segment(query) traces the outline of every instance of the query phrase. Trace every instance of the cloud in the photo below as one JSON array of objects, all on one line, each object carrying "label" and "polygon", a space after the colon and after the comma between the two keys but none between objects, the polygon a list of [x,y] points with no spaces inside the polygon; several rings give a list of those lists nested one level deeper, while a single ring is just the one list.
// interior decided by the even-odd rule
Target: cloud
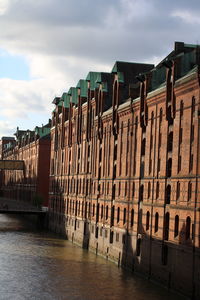
[{"label": "cloud", "polygon": [[179,10],[172,12],[172,16],[175,17],[179,18],[184,22],[189,24],[200,25],[200,22],[199,13],[197,14],[196,12],[194,13],[188,11],[182,10],[184,11]]},{"label": "cloud", "polygon": [[[0,42],[3,49],[14,55],[23,55],[30,69],[31,80],[20,80],[0,79],[0,103],[4,105],[0,112],[0,120],[12,116],[14,122],[18,122],[19,118],[26,124],[26,120],[30,118],[30,111],[35,114],[45,113],[48,119],[52,107],[51,103],[55,95],[61,94],[71,86],[76,84],[80,78],[85,78],[89,71],[110,71],[116,60],[143,62],[157,62],[171,51],[175,40],[184,41],[188,43],[196,43],[199,38],[199,25],[200,2],[196,0],[187,1],[183,0],[174,1],[170,0],[166,2],[158,0],[72,0],[1,0],[0,9],[0,27],[4,29],[0,33]],[[37,117],[32,122],[37,122]]]},{"label": "cloud", "polygon": [[12,136],[16,130],[16,128],[15,125],[14,127],[12,123],[8,121],[0,120],[0,137],[5,136]]}]

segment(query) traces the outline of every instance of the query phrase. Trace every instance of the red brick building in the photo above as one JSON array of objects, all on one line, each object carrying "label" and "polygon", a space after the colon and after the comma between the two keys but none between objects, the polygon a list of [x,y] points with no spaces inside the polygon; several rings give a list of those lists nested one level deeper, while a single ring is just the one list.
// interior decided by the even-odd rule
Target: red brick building
[{"label": "red brick building", "polygon": [[[10,147],[10,146],[15,144],[15,140],[14,137],[2,137],[2,139],[0,141],[0,160],[3,160],[3,154],[5,148]],[[4,178],[3,177],[4,173],[1,169],[0,171],[0,195],[1,197],[3,193],[2,191],[2,187]]]},{"label": "red brick building", "polygon": [[200,163],[199,159],[200,149],[199,132],[200,106],[199,89],[200,79],[200,50],[198,46],[176,42],[174,50],[155,67],[151,65],[121,62],[116,62],[111,73],[90,72],[85,80],[80,80],[78,84],[60,97],[54,98],[55,109],[52,115],[51,143],[50,192],[50,225],[54,230],[65,232],[69,238],[133,270],[145,273],[148,278],[155,278],[163,283],[188,295],[194,295],[198,300],[200,296],[200,206],[199,187]]},{"label": "red brick building", "polygon": [[36,127],[34,131],[26,130],[27,131],[20,130],[17,127],[17,132],[15,133],[16,139],[15,143],[11,143],[7,144],[3,151],[3,158],[7,160],[24,160],[24,171],[16,170],[4,170],[4,184],[2,189],[4,197],[7,197],[24,201],[30,202],[31,204],[36,201],[35,197],[40,197],[43,201],[43,206],[48,206],[49,190],[50,145],[50,124],[40,127]]}]

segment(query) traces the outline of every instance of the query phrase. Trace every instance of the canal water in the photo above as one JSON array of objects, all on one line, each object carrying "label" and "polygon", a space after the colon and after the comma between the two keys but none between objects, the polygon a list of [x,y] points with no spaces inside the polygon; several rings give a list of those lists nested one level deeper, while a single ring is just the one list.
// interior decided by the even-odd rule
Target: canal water
[{"label": "canal water", "polygon": [[179,300],[184,298],[170,293],[166,290],[145,280],[120,269],[114,264],[92,253],[86,251],[66,240],[49,233],[37,232],[32,225],[28,222],[13,216],[0,215],[0,299],[5,300],[20,300],[24,299],[47,300],[72,300],[76,299],[85,300],[101,300],[105,299],[116,300],[122,299],[143,300]]}]

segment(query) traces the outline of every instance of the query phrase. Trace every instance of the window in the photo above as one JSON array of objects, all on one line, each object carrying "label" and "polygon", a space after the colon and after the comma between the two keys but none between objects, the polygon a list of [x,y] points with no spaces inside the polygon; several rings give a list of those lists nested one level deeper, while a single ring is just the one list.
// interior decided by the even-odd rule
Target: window
[{"label": "window", "polygon": [[167,162],[167,177],[171,177],[172,173],[172,158],[169,158]]},{"label": "window", "polygon": [[112,206],[111,211],[111,224],[110,222],[111,227],[114,226],[114,222],[115,212],[115,206]]},{"label": "window", "polygon": [[175,239],[178,235],[179,231],[179,216],[177,215],[176,214],[175,219],[174,234]]},{"label": "window", "polygon": [[87,201],[85,204],[85,218],[87,218]]},{"label": "window", "polygon": [[106,221],[108,218],[108,204],[106,207]]},{"label": "window", "polygon": [[165,196],[165,202],[166,204],[170,204],[171,196],[171,185],[167,185]]},{"label": "window", "polygon": [[103,205],[101,205],[101,220],[103,217]]},{"label": "window", "polygon": [[163,115],[163,111],[161,107],[160,112],[160,124],[162,121]]},{"label": "window", "polygon": [[183,139],[183,129],[184,128],[180,127],[179,136],[179,143],[181,146]]},{"label": "window", "polygon": [[191,106],[192,113],[193,118],[195,114],[195,98],[193,95],[192,100],[192,108]]},{"label": "window", "polygon": [[146,142],[146,138],[143,138],[141,148],[141,156],[144,156],[145,154],[145,148]]},{"label": "window", "polygon": [[131,209],[131,227],[133,227],[134,223],[134,209]]},{"label": "window", "polygon": [[188,187],[188,202],[191,201],[192,193],[192,184],[189,180]]},{"label": "window", "polygon": [[133,181],[132,188],[132,196],[134,199],[135,191],[135,183]]},{"label": "window", "polygon": [[123,195],[127,196],[127,182],[125,182],[125,194]]},{"label": "window", "polygon": [[180,183],[178,180],[176,190],[176,201],[178,201],[180,197]]},{"label": "window", "polygon": [[168,212],[167,212],[165,216],[164,229],[164,239],[167,240],[169,239],[169,224],[170,216]]},{"label": "window", "polygon": [[186,226],[185,237],[187,241],[190,237],[190,232],[191,222],[191,218],[189,217],[187,217],[186,222]]},{"label": "window", "polygon": [[152,183],[148,182],[148,200],[150,198],[151,188],[151,184]]},{"label": "window", "polygon": [[160,198],[159,197],[159,182],[157,182],[156,185],[156,199]]},{"label": "window", "polygon": [[171,152],[173,148],[173,132],[170,132],[168,136],[168,151]]},{"label": "window", "polygon": [[150,214],[148,210],[146,217],[146,231],[150,230],[149,229],[150,221]]},{"label": "window", "polygon": [[137,241],[136,250],[136,255],[139,256],[140,256],[141,250],[141,239],[140,237]]},{"label": "window", "polygon": [[121,190],[121,182],[119,182],[118,191],[118,196],[120,196]]},{"label": "window", "polygon": [[119,223],[120,219],[120,208],[118,206],[117,213],[117,223]]},{"label": "window", "polygon": [[178,157],[178,172],[182,171],[181,170],[181,167],[182,159],[180,154]]},{"label": "window", "polygon": [[119,233],[116,233],[116,242],[119,242]]},{"label": "window", "polygon": [[194,125],[192,123],[191,128],[191,144],[194,140]]},{"label": "window", "polygon": [[182,120],[183,119],[184,107],[183,101],[181,99],[180,106],[180,119]]},{"label": "window", "polygon": [[109,181],[107,184],[107,194],[109,194]]},{"label": "window", "polygon": [[126,208],[124,208],[123,220],[123,224],[127,223],[126,222]]},{"label": "window", "polygon": [[193,164],[194,158],[193,160],[193,155],[191,152],[190,156],[189,169],[190,173],[193,169]]},{"label": "window", "polygon": [[95,204],[93,204],[93,218],[95,214]]},{"label": "window", "polygon": [[142,202],[143,200],[144,189],[144,185],[142,185],[140,186],[139,195],[139,201]]},{"label": "window", "polygon": [[157,212],[155,215],[155,231],[154,229],[155,233],[158,232],[159,216]]}]

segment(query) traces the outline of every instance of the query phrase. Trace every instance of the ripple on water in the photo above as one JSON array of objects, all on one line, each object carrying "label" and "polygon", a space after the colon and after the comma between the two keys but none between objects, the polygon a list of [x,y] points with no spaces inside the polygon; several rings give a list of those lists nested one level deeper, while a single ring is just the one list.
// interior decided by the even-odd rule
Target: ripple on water
[{"label": "ripple on water", "polygon": [[14,217],[5,216],[0,216],[0,299],[5,300],[21,300],[25,299],[46,300],[74,300],[78,299],[85,300],[104,300],[102,299],[117,300],[125,299],[142,300],[146,299],[151,300],[179,300],[184,298],[170,294],[166,290],[147,281],[132,275],[129,273],[117,268],[114,264],[104,259],[86,251],[76,246],[65,240],[48,233],[39,233],[26,222],[21,219]]}]

